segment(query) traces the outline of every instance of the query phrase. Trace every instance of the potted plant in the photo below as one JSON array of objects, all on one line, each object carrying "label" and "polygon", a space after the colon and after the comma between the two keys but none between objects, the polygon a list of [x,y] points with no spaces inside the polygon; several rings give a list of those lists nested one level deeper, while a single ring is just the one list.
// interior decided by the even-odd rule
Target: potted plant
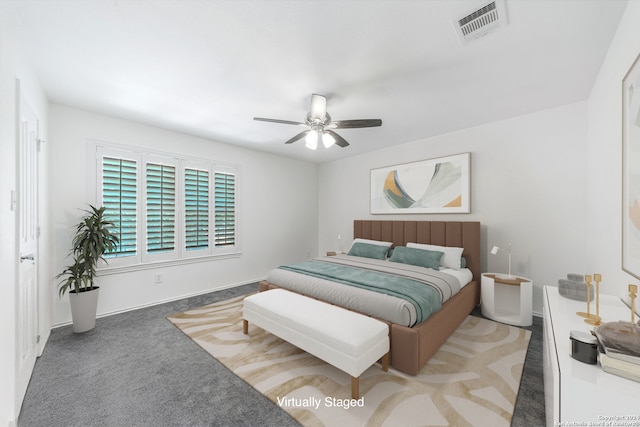
[{"label": "potted plant", "polygon": [[95,283],[97,274],[96,269],[98,262],[104,259],[105,252],[115,249],[119,241],[116,235],[112,234],[110,229],[114,224],[104,218],[105,207],[96,208],[90,204],[90,210],[85,210],[86,214],[77,225],[75,234],[73,238],[71,254],[74,262],[65,268],[55,279],[62,279],[59,283],[59,296],[62,297],[65,293],[69,292],[73,323],[73,331],[78,333],[87,331],[93,328],[95,324],[99,288]]}]

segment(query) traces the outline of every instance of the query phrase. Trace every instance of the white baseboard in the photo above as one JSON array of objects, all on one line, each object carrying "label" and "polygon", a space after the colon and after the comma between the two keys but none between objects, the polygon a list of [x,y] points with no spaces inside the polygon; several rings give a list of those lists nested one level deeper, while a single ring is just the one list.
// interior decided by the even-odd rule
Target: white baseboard
[{"label": "white baseboard", "polygon": [[[215,288],[178,296],[159,300],[151,303],[143,304],[123,309],[100,314],[95,317],[101,318],[136,310],[157,305],[201,295],[245,285],[258,282],[265,279],[261,278],[239,283],[231,284]],[[72,321],[68,321],[53,325],[51,329],[67,326],[72,324]]]}]

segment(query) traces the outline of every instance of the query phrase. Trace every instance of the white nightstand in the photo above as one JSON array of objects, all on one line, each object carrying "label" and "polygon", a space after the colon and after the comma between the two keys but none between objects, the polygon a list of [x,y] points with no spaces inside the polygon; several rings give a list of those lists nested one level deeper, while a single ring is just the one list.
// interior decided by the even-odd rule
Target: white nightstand
[{"label": "white nightstand", "polygon": [[481,276],[481,306],[482,314],[487,318],[501,322],[518,326],[530,326],[532,323],[532,280],[527,278],[494,273],[483,273]]}]

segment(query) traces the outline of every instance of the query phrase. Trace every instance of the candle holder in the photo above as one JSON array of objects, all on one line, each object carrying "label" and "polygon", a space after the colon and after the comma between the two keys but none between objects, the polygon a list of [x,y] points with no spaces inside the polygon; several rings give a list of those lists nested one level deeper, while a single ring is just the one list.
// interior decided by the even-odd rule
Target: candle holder
[{"label": "candle holder", "polygon": [[595,317],[590,311],[590,306],[591,294],[590,296],[591,282],[592,278],[591,275],[585,275],[585,278],[584,278],[586,286],[587,292],[587,312],[576,312],[577,315],[589,319]]},{"label": "candle holder", "polygon": [[637,291],[638,289],[637,285],[630,284],[628,285],[629,295],[631,299],[631,324],[635,323],[635,299],[637,295]]},{"label": "candle holder", "polygon": [[599,274],[594,274],[594,280],[596,283],[596,313],[594,317],[589,318],[585,319],[585,322],[592,325],[598,326],[602,324],[602,320],[600,316],[599,315],[599,287],[601,280],[601,275]]}]

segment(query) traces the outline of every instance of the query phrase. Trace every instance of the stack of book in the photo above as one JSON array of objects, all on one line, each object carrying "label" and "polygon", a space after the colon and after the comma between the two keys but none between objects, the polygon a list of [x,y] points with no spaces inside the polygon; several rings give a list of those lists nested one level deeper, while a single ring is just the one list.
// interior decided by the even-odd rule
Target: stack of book
[{"label": "stack of book", "polygon": [[640,326],[628,322],[619,321],[606,323],[595,329],[595,334],[598,340],[599,359],[602,369],[606,372],[640,382]]}]

